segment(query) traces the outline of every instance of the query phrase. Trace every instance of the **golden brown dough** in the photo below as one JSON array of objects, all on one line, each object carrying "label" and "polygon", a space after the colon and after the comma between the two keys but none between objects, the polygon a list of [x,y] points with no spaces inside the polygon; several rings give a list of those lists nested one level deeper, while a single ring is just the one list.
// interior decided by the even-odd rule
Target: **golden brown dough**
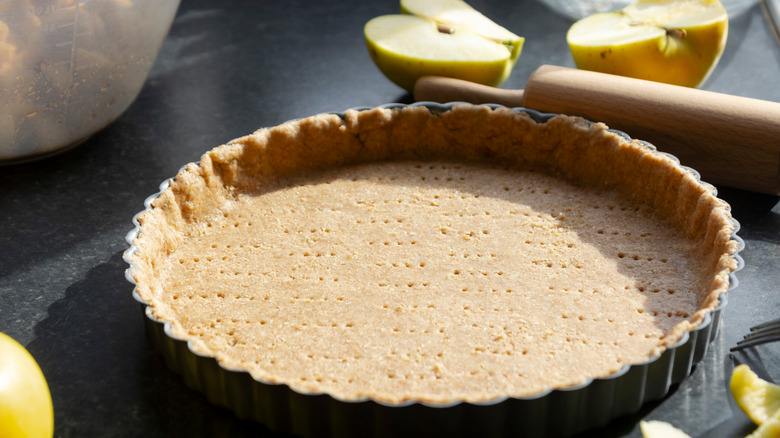
[{"label": "golden brown dough", "polygon": [[391,403],[413,400],[433,402],[482,401],[504,396],[525,396],[607,375],[654,356],[698,324],[728,286],[728,273],[735,269],[733,231],[727,206],[671,159],[580,119],[560,116],[540,125],[521,112],[465,105],[437,115],[424,108],[382,109],[317,116],[262,130],[208,152],[198,165],[189,165],[142,216],[133,269],[138,291],[155,317],[172,324],[172,335],[189,341],[196,352],[213,356],[230,369],[245,369],[261,381],[280,382],[305,392],[326,392],[345,401],[368,397]]}]

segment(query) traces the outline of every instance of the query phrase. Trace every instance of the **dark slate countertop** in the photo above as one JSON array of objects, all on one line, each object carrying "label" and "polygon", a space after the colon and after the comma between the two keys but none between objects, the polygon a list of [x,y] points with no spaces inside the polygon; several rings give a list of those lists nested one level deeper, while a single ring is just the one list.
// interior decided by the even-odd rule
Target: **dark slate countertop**
[{"label": "dark slate countertop", "polygon": [[[0,330],[18,340],[35,356],[48,379],[55,407],[56,437],[274,436],[259,425],[237,419],[231,412],[211,405],[200,394],[190,391],[178,376],[169,371],[145,335],[141,306],[131,298],[132,287],[125,279],[122,255],[133,215],[143,208],[143,201],[184,164],[197,160],[206,150],[263,127],[322,112],[394,102],[410,103],[413,99],[378,72],[366,50],[361,27],[372,17],[398,11],[396,0],[321,2],[298,0],[275,2],[184,0],[149,78],[136,101],[118,120],[77,147],[45,160],[0,168]],[[748,362],[763,376],[780,382],[780,343],[730,355],[729,350],[753,324],[780,316],[780,209],[778,197],[719,187],[719,194],[730,203],[746,244],[738,287],[730,293],[719,335],[693,374],[664,399],[587,436],[639,437],[638,420],[657,419],[670,422],[695,437],[733,437],[748,434],[753,426],[731,400],[727,382],[735,362]],[[780,50],[758,5],[730,22],[729,40],[722,61],[704,89],[780,102]],[[471,2],[479,10],[527,39],[524,51],[505,88],[522,88],[532,71],[541,64],[574,66],[564,38],[570,22],[531,0],[508,2],[482,0]]]}]

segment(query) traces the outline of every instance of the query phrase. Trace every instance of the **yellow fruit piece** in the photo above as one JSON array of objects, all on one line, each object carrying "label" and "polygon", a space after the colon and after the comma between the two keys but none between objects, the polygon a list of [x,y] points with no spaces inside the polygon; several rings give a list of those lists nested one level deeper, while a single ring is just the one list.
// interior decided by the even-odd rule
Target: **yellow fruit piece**
[{"label": "yellow fruit piece", "polygon": [[372,19],[364,26],[364,34],[370,55],[382,73],[399,86],[409,91],[413,89],[416,80],[423,75],[437,75],[457,78],[494,86],[500,85],[508,78],[522,49],[524,39],[510,32],[492,21],[461,0],[401,0],[401,8],[404,14],[386,15]]},{"label": "yellow fruit piece", "polygon": [[53,407],[48,387],[43,374],[35,360],[24,347],[5,334],[0,333],[0,438],[49,438],[53,436]]},{"label": "yellow fruit piece", "polygon": [[745,438],[776,438],[780,437],[780,410],[775,412],[775,415],[762,424],[752,433]]},{"label": "yellow fruit piece", "polygon": [[670,424],[662,421],[652,420],[650,421],[640,421],[640,429],[644,438],[690,438],[689,435],[674,427]]},{"label": "yellow fruit piece", "polygon": [[758,425],[762,425],[767,422],[772,418],[780,422],[778,415],[780,415],[780,386],[759,378],[746,364],[739,364],[733,371],[730,383],[731,392],[737,404],[747,415],[752,421]]},{"label": "yellow fruit piece", "polygon": [[699,87],[705,82],[719,61],[725,47],[728,31],[728,17],[725,7],[717,0],[639,0],[620,11],[596,14],[583,18],[572,25],[567,34],[567,41],[577,68],[691,87]]},{"label": "yellow fruit piece", "polygon": [[513,33],[500,26],[461,0],[400,0],[401,13],[405,14],[428,18],[446,27],[452,27],[465,28],[482,37],[493,41],[512,46],[522,39]]}]

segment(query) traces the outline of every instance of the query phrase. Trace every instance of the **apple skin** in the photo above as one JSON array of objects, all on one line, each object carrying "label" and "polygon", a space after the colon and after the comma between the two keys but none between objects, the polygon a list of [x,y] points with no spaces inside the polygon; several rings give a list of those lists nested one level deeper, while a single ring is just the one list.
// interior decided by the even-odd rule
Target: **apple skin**
[{"label": "apple skin", "polygon": [[25,348],[7,335],[0,333],[0,435],[4,438],[49,438],[53,436],[53,408],[50,393],[43,374],[35,361]]},{"label": "apple skin", "polygon": [[377,47],[369,47],[370,54],[377,66],[387,78],[402,88],[411,92],[417,79],[423,76],[433,75],[461,79],[486,85],[497,86],[503,83],[509,75],[512,65],[506,61],[486,62],[462,61],[433,61],[416,59],[392,53]]},{"label": "apple skin", "polygon": [[[724,19],[712,24],[684,27],[684,36],[674,31],[669,34],[663,29],[659,29],[656,37],[632,43],[619,45],[579,45],[568,42],[575,63],[579,69],[589,70],[689,87],[699,87],[707,80],[719,61],[726,44],[728,31],[728,20],[724,11]],[[615,19],[609,15],[620,14],[620,11],[595,15],[603,16],[604,21]],[[576,22],[568,32],[576,31]]]}]

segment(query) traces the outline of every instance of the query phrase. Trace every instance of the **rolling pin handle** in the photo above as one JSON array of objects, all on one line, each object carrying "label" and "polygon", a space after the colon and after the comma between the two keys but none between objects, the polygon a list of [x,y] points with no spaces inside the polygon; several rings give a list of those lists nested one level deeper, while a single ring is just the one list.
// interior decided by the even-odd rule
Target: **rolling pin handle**
[{"label": "rolling pin handle", "polygon": [[509,107],[522,107],[524,101],[523,90],[510,90],[487,86],[463,80],[438,76],[423,76],[416,81],[413,94],[416,101],[425,101],[441,103],[456,102],[465,102],[475,104],[497,104]]}]

